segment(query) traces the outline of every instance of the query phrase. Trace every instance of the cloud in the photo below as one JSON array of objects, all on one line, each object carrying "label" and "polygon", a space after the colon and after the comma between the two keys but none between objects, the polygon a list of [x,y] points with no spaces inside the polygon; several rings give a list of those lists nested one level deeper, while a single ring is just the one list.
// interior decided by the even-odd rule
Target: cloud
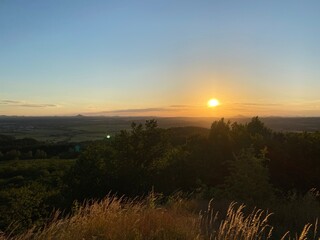
[{"label": "cloud", "polygon": [[4,100],[0,100],[0,104],[12,107],[19,107],[36,108],[43,108],[54,107],[58,107],[58,105],[54,104],[49,104],[31,103],[25,101],[13,100],[2,99]]},{"label": "cloud", "polygon": [[192,106],[186,105],[171,105],[170,108],[188,108]]},{"label": "cloud", "polygon": [[23,107],[38,108],[54,107],[58,107],[58,105],[52,104],[20,104],[18,105],[14,105],[16,106]]},{"label": "cloud", "polygon": [[183,108],[173,108],[171,105],[170,107],[166,107],[150,108],[145,108],[127,109],[121,109],[106,111],[94,112],[86,113],[83,114],[87,115],[127,115],[146,114],[150,114],[159,113],[172,112],[181,111],[185,109]]},{"label": "cloud", "polygon": [[23,102],[14,100],[9,100],[3,99],[5,100],[0,100],[0,104],[4,105],[11,104],[20,104]]},{"label": "cloud", "polygon": [[155,112],[168,111],[169,110],[173,111],[173,109],[161,108],[141,108],[137,109],[121,109],[108,111],[96,112],[99,114],[115,114],[122,113],[120,114],[127,113],[142,113]]},{"label": "cloud", "polygon": [[237,105],[252,106],[281,106],[282,104],[264,103],[233,103]]}]

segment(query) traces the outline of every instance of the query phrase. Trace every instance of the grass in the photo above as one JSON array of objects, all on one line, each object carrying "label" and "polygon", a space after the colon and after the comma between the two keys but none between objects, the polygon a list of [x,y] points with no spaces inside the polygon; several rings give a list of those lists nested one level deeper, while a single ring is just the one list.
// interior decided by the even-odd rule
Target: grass
[{"label": "grass", "polygon": [[304,195],[298,195],[293,193],[289,194],[285,197],[280,198],[272,204],[268,205],[272,211],[277,213],[270,217],[270,222],[277,227],[274,231],[274,235],[280,236],[284,233],[289,230],[293,232],[297,229],[303,229],[306,223],[310,222],[314,223],[317,222],[320,216],[320,193],[316,189],[312,189]]},{"label": "grass", "polygon": [[222,219],[220,223],[218,222],[217,226],[215,226],[218,216],[210,207],[211,203],[209,203],[207,214],[206,214],[201,217],[202,221],[201,224],[205,230],[205,236],[208,236],[212,239],[222,240],[225,239],[246,239],[250,240],[257,239],[268,239],[272,236],[272,232],[273,228],[268,223],[268,219],[271,214],[269,214],[260,209],[255,209],[247,216],[244,215],[243,211],[245,207],[243,204],[237,207],[237,204],[233,202],[229,206],[226,215],[225,219]]},{"label": "grass", "polygon": [[[181,199],[177,198],[164,206],[157,205],[154,197],[151,194],[146,200],[130,200],[113,196],[108,196],[104,199],[100,201],[88,201],[82,205],[76,206],[72,214],[68,217],[60,218],[58,212],[52,216],[52,220],[48,225],[41,229],[31,229],[23,234],[16,236],[10,236],[0,235],[1,240],[62,239],[66,240],[77,239],[103,239],[110,240],[131,239],[160,240],[169,239],[228,240],[236,239],[247,240],[273,239],[273,233],[274,227],[269,224],[268,219],[273,214],[259,209],[255,209],[249,214],[244,213],[245,206],[240,204],[231,203],[226,213],[220,214],[214,210],[212,201],[210,201],[206,210],[199,213],[192,211],[195,205],[195,201]],[[313,224],[307,223],[299,233],[291,235],[289,231],[283,235],[282,240],[293,240],[320,239],[317,230],[317,221]]]}]

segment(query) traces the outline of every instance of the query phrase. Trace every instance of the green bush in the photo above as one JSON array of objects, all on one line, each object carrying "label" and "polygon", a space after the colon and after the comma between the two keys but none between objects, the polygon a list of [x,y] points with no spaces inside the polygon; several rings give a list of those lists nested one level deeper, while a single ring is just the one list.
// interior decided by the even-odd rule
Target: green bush
[{"label": "green bush", "polygon": [[240,201],[248,203],[254,203],[271,202],[274,198],[274,190],[269,181],[269,176],[268,169],[264,166],[267,160],[264,153],[260,154],[260,156],[255,156],[253,148],[242,150],[240,154],[236,155],[233,161],[230,161],[230,175],[226,179],[224,185],[220,187],[220,193],[223,197],[227,197],[228,199],[233,200]]}]

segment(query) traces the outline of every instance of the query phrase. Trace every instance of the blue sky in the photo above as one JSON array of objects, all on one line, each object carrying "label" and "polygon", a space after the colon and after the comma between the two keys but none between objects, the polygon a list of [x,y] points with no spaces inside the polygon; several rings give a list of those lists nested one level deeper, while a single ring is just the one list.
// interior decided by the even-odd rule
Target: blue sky
[{"label": "blue sky", "polygon": [[[320,83],[320,1],[86,1],[0,0],[0,114],[15,115],[66,115],[82,113],[89,114],[125,115],[194,116],[269,115],[300,116],[320,116],[320,99],[319,95]],[[221,105],[215,109],[206,109],[206,101],[212,97],[220,99]]]}]

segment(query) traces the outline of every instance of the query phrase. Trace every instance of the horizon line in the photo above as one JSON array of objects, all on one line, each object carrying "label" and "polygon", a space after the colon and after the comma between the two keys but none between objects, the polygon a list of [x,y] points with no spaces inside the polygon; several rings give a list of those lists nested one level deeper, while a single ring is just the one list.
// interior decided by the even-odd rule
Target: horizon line
[{"label": "horizon line", "polygon": [[140,115],[135,116],[131,115],[109,115],[111,116],[105,115],[92,115],[76,114],[74,115],[0,115],[0,118],[7,117],[17,117],[15,118],[22,117],[29,118],[35,117],[39,118],[44,117],[57,117],[55,118],[64,117],[75,117],[82,118],[80,117],[91,118],[97,117],[114,118],[220,118],[218,119],[225,118],[251,118],[255,117],[264,118],[320,118],[320,115],[307,116],[307,115],[303,116],[295,115],[297,116],[287,115],[257,115],[247,116],[243,115],[229,116],[180,116],[162,116]]}]

